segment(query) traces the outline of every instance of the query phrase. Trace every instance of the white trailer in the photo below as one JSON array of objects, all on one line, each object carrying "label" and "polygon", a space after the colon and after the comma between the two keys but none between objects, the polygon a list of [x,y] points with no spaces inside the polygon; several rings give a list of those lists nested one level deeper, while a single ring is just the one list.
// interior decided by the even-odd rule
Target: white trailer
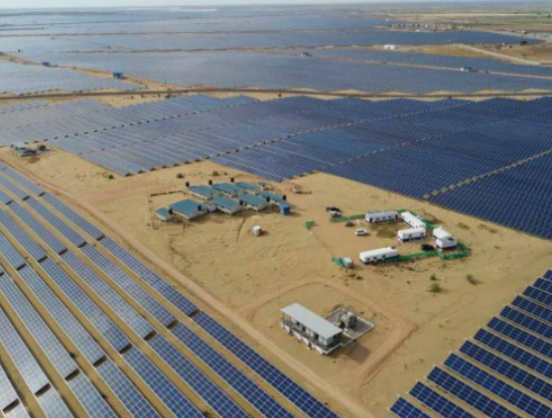
[{"label": "white trailer", "polygon": [[415,215],[410,212],[406,211],[401,213],[401,219],[412,228],[426,228],[426,226],[424,222],[419,218]]},{"label": "white trailer", "polygon": [[370,224],[375,223],[395,221],[399,220],[399,215],[397,211],[382,211],[378,212],[367,212],[365,216],[366,222]]},{"label": "white trailer", "polygon": [[407,229],[398,231],[397,236],[398,241],[403,242],[407,242],[419,239],[425,238],[426,234],[426,229],[424,228],[410,228],[412,229]]},{"label": "white trailer", "polygon": [[435,228],[433,231],[433,236],[435,239],[436,246],[441,249],[448,249],[455,248],[458,244],[458,240],[448,232],[442,228]]},{"label": "white trailer", "polygon": [[387,247],[379,249],[360,253],[359,256],[361,262],[365,264],[375,263],[379,261],[395,258],[399,258],[399,253],[397,247]]}]

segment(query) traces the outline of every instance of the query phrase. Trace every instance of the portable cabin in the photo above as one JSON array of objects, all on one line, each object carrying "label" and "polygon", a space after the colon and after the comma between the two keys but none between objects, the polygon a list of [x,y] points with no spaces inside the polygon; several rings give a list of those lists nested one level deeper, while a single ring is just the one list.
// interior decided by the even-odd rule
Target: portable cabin
[{"label": "portable cabin", "polygon": [[222,196],[218,196],[213,199],[212,203],[216,205],[217,209],[222,212],[232,215],[239,212],[243,208],[238,201]]},{"label": "portable cabin", "polygon": [[200,186],[188,186],[188,189],[192,195],[202,199],[208,200],[213,198],[217,196],[218,194],[216,190],[211,187],[202,185],[198,185]]},{"label": "portable cabin", "polygon": [[385,45],[384,46],[384,50],[395,50],[397,49],[397,45],[393,44],[387,44]]},{"label": "portable cabin", "polygon": [[376,262],[395,258],[399,258],[399,253],[397,247],[387,247],[379,249],[360,253],[359,257],[361,262],[365,264],[376,263]]},{"label": "portable cabin", "polygon": [[170,208],[174,216],[177,216],[186,220],[192,220],[199,217],[207,213],[206,207],[205,209],[202,204],[190,199],[186,199],[170,205]]},{"label": "portable cabin", "polygon": [[424,228],[410,228],[412,229],[407,229],[398,231],[397,236],[398,241],[405,242],[407,242],[419,239],[425,238],[426,234],[426,229]]},{"label": "portable cabin", "polygon": [[412,228],[426,228],[426,226],[424,222],[418,217],[410,212],[406,211],[400,214],[402,220]]},{"label": "portable cabin", "polygon": [[235,183],[239,188],[244,189],[241,191],[245,191],[247,192],[256,194],[256,193],[260,192],[260,187],[257,186],[251,183],[247,182],[240,181]]},{"label": "portable cabin", "polygon": [[228,197],[235,197],[244,191],[241,188],[236,185],[232,183],[218,183],[212,185],[212,188],[216,190],[219,194]]},{"label": "portable cabin", "polygon": [[313,348],[321,354],[329,354],[337,348],[343,345],[342,338],[343,330],[324,318],[320,316],[298,303],[295,303],[281,309],[282,315],[281,327],[290,334],[295,336],[298,340],[306,344],[308,348]]},{"label": "portable cabin", "polygon": [[399,219],[399,215],[397,211],[381,211],[377,212],[367,212],[365,218],[366,222],[370,224],[376,223],[396,221]]},{"label": "portable cabin", "polygon": [[124,74],[121,72],[113,72],[112,74],[112,78],[115,79],[121,80],[124,79]]},{"label": "portable cabin", "polygon": [[169,222],[172,218],[172,214],[170,210],[166,208],[161,208],[156,211],[156,217],[163,222]]},{"label": "portable cabin", "polygon": [[278,205],[285,204],[286,204],[288,198],[284,195],[279,195],[275,193],[269,191],[265,191],[260,194],[265,198],[269,198],[271,202],[272,202]]},{"label": "portable cabin", "polygon": [[448,232],[442,228],[435,228],[433,231],[433,236],[435,239],[436,246],[441,249],[449,249],[454,248],[458,246],[458,240]]},{"label": "portable cabin", "polygon": [[259,196],[252,195],[248,194],[241,194],[237,196],[241,205],[247,208],[252,209],[256,211],[260,211],[268,207],[269,204],[267,200]]}]

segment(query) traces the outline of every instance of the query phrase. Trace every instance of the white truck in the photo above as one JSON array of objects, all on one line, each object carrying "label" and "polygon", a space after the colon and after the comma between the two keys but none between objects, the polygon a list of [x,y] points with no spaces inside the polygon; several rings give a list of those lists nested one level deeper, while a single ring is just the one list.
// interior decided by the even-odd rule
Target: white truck
[{"label": "white truck", "polygon": [[380,261],[399,257],[399,253],[397,247],[387,247],[379,249],[363,252],[359,254],[359,258],[362,263],[366,264],[376,263]]},{"label": "white truck", "polygon": [[422,239],[426,237],[426,229],[424,228],[410,228],[412,229],[399,230],[397,234],[397,237],[398,241],[403,242],[407,242],[415,240]]}]

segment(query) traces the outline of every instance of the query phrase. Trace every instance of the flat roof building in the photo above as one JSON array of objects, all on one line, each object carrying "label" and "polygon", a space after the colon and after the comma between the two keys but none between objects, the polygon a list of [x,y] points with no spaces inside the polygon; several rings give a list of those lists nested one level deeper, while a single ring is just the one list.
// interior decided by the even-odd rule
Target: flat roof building
[{"label": "flat roof building", "polygon": [[313,348],[322,354],[328,354],[342,345],[341,337],[344,331],[327,320],[311,311],[298,303],[293,304],[281,309],[283,316],[281,324],[282,328],[294,335],[301,341],[305,343],[309,348]]},{"label": "flat roof building", "polygon": [[238,197],[242,206],[258,211],[265,209],[269,204],[266,199],[262,197],[249,194],[240,194]]},{"label": "flat roof building", "polygon": [[197,186],[188,186],[188,189],[192,195],[207,200],[217,196],[218,194],[216,190],[209,186],[199,185]]},{"label": "flat roof building", "polygon": [[212,185],[213,189],[214,189],[222,195],[229,197],[235,197],[244,191],[241,188],[236,185],[232,183],[218,183]]},{"label": "flat roof building", "polygon": [[242,189],[248,192],[255,193],[257,193],[261,191],[260,187],[248,182],[237,182],[236,185],[237,186]]},{"label": "flat roof building", "polygon": [[165,208],[161,208],[156,211],[156,217],[160,220],[164,222],[167,222],[171,220],[172,219],[172,215],[169,209]]},{"label": "flat roof building", "polygon": [[269,198],[271,202],[273,202],[279,205],[279,204],[283,204],[287,203],[285,197],[268,191],[265,191],[261,193],[261,197],[262,196],[266,198]]},{"label": "flat roof building", "polygon": [[199,203],[195,201],[190,199],[186,199],[175,203],[170,205],[170,208],[173,214],[174,215],[183,218],[187,220],[191,220],[203,215],[208,211]]},{"label": "flat roof building", "polygon": [[242,210],[242,207],[238,201],[222,196],[219,196],[212,199],[212,203],[216,205],[217,209],[222,212],[232,215]]}]

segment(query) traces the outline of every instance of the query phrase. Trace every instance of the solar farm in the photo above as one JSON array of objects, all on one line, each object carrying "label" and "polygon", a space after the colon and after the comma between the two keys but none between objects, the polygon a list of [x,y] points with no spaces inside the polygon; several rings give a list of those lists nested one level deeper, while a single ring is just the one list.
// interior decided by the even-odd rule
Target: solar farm
[{"label": "solar farm", "polygon": [[13,10],[0,14],[0,416],[11,417],[552,417],[552,223],[548,214],[552,199],[552,53],[548,5],[475,5],[451,4],[430,5],[326,5]]}]

